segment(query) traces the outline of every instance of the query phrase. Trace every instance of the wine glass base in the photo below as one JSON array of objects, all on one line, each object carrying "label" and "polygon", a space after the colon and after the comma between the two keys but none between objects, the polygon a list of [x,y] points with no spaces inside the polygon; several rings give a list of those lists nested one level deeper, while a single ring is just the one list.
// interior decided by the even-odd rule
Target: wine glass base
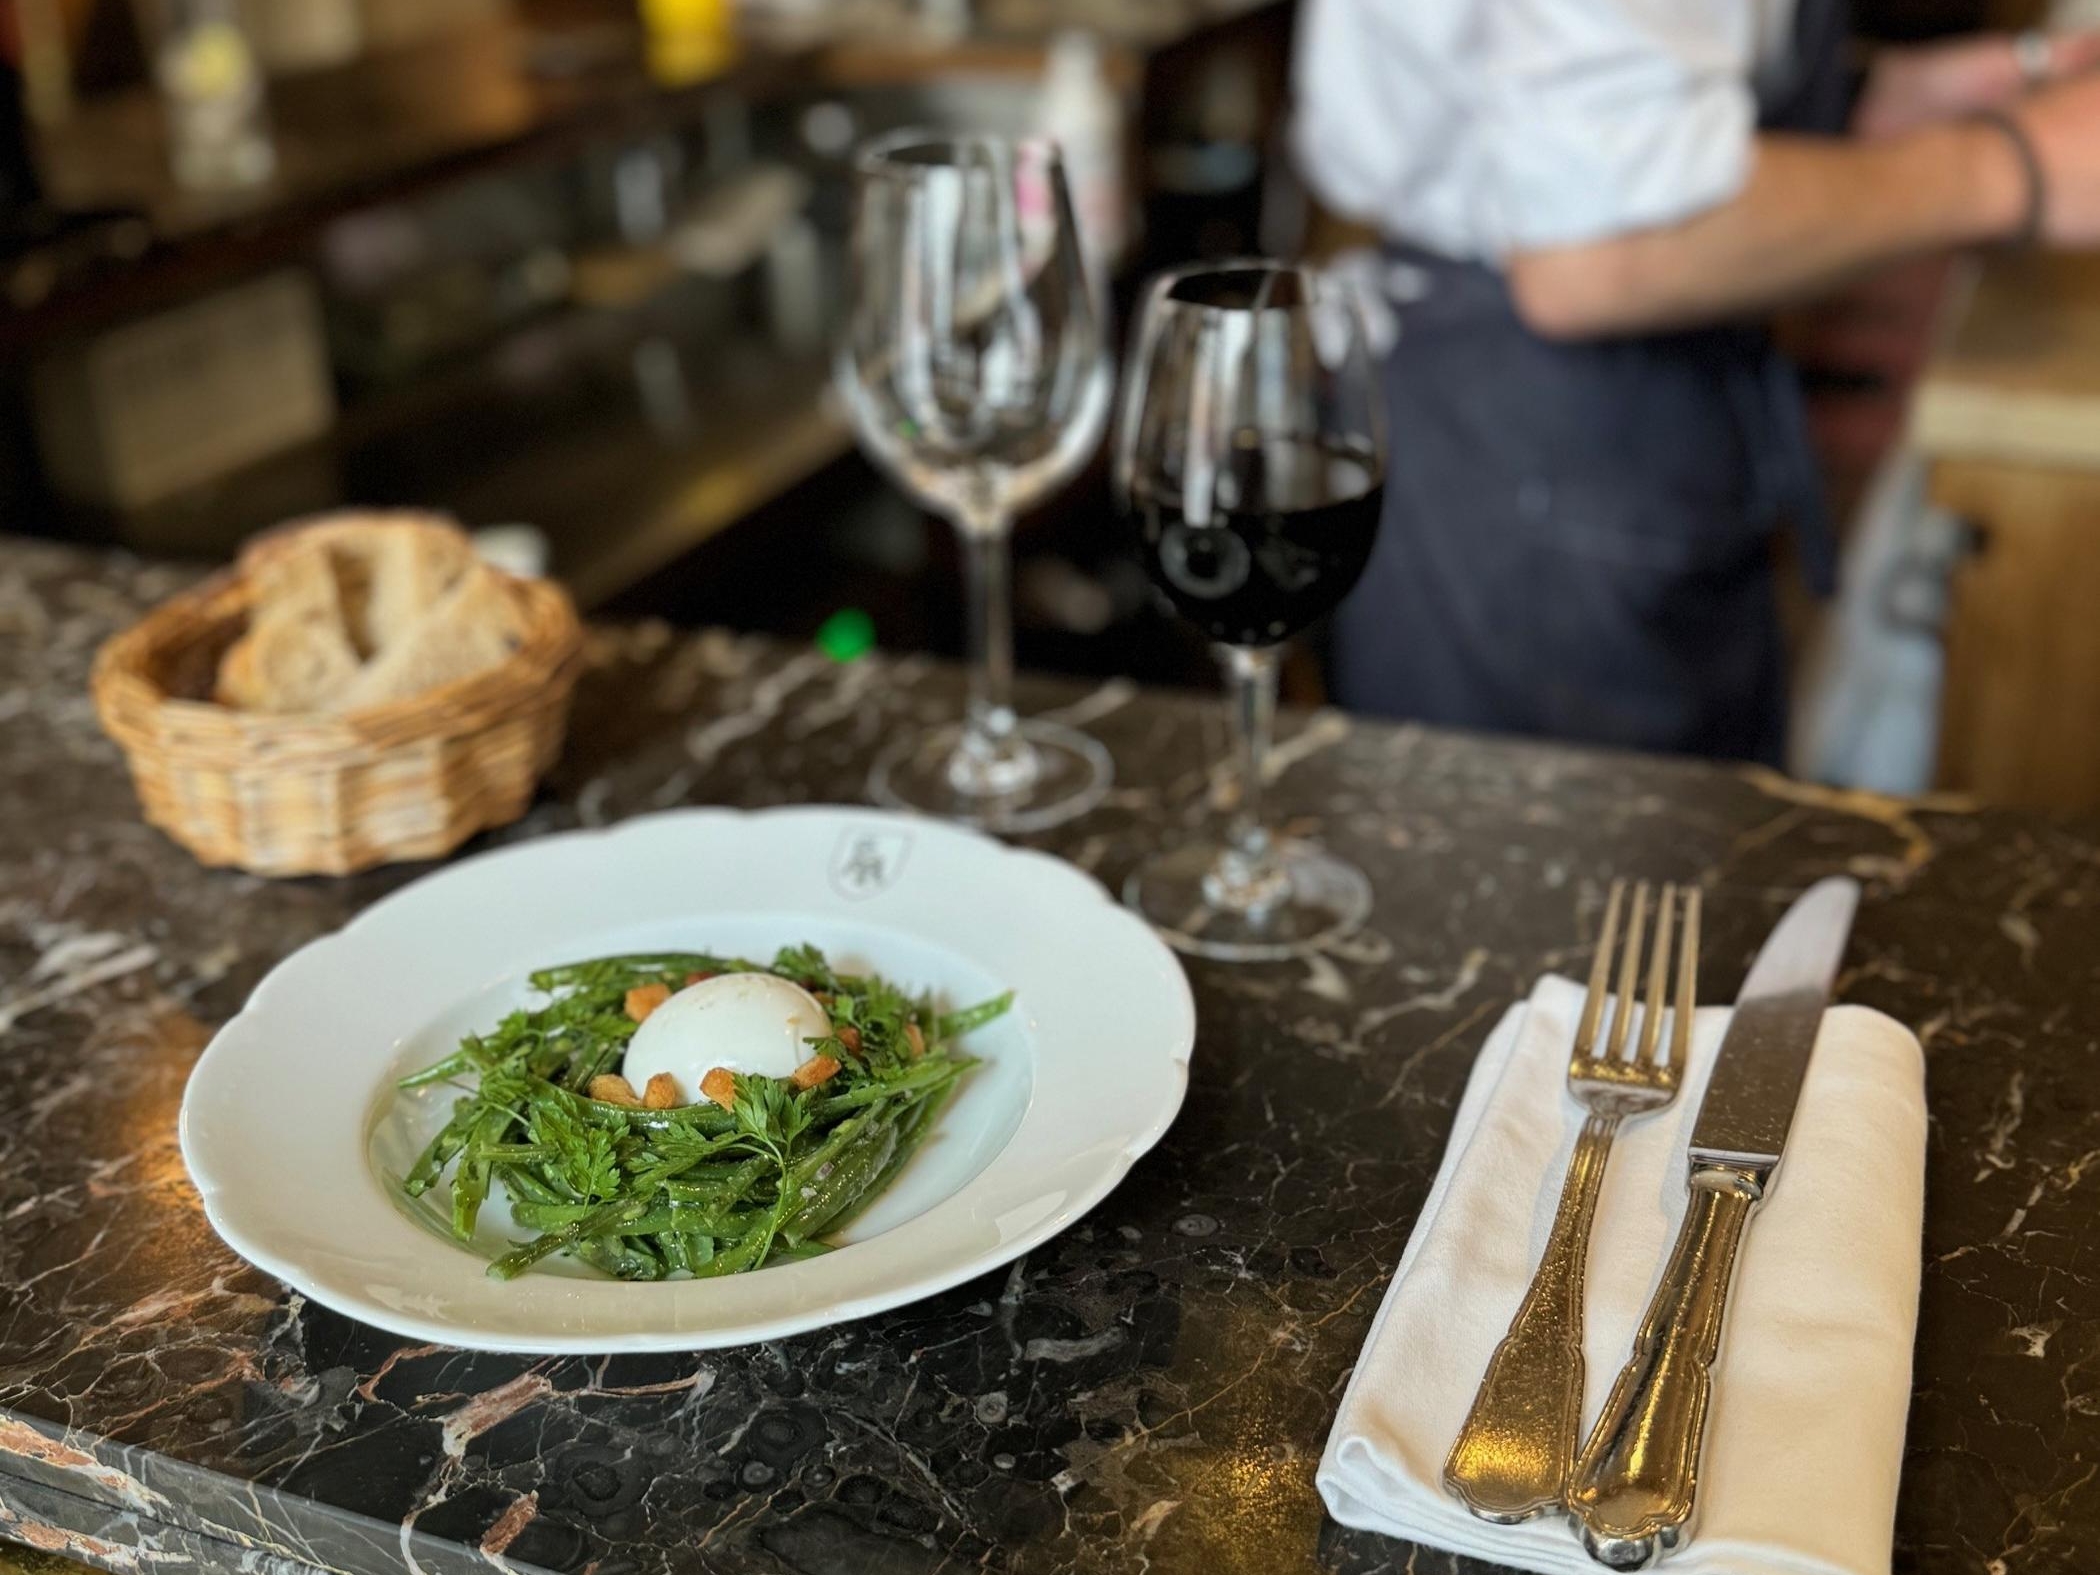
[{"label": "wine glass base", "polygon": [[1304,956],[1360,927],[1371,911],[1371,885],[1360,870],[1313,844],[1292,839],[1278,839],[1273,852],[1288,880],[1288,893],[1256,914],[1216,906],[1207,891],[1208,879],[1225,850],[1216,844],[1196,844],[1153,857],[1133,872],[1124,886],[1124,901],[1154,925],[1171,945],[1184,953],[1226,961],[1269,961]]},{"label": "wine glass base", "polygon": [[1034,768],[1027,781],[1010,791],[992,795],[965,791],[951,765],[963,743],[963,728],[955,723],[897,741],[876,759],[867,789],[877,805],[920,813],[998,833],[1025,833],[1046,829],[1074,819],[1099,804],[1112,781],[1112,763],[1100,742],[1077,730],[1038,718],[1019,721],[1015,735],[1026,745]]}]

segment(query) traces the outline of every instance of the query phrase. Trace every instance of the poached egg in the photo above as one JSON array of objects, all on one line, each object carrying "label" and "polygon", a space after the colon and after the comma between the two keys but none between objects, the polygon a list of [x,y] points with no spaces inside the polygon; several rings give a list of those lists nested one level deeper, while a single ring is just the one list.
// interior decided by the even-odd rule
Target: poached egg
[{"label": "poached egg", "polygon": [[826,1037],[832,1029],[826,1009],[807,991],[790,981],[762,973],[723,973],[682,988],[651,1013],[629,1040],[622,1071],[633,1088],[643,1089],[654,1074],[670,1073],[685,1099],[698,1099],[701,1080],[717,1066],[741,1074],[785,1078],[815,1053],[807,1041]]}]

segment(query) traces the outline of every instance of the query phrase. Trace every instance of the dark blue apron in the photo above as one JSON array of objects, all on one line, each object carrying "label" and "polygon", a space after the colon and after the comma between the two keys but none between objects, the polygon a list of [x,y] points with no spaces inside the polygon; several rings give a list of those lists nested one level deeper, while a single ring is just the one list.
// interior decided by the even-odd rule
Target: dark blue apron
[{"label": "dark blue apron", "polygon": [[[1658,750],[1778,762],[1784,745],[1785,677],[1770,538],[1783,523],[1793,525],[1812,587],[1828,593],[1834,554],[1796,376],[1761,328],[1732,326],[1575,344],[1544,341],[1524,327],[1498,271],[1397,245],[1391,259],[1420,286],[1400,308],[1401,338],[1386,367],[1389,465],[1381,538],[1363,581],[1337,619],[1333,650],[1335,697],[1348,708],[1445,724]],[[1766,127],[1837,132],[1846,118],[1844,0],[1800,0],[1793,78],[1766,97]]]}]

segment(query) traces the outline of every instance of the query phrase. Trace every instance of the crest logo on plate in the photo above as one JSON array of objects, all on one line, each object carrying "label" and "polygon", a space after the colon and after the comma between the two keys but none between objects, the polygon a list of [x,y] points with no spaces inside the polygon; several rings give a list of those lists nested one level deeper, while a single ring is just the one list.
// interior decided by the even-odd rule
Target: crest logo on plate
[{"label": "crest logo on plate", "polygon": [[901,875],[911,846],[911,834],[895,830],[848,829],[841,835],[833,855],[830,873],[833,886],[840,895],[852,901],[874,897],[891,887]]}]

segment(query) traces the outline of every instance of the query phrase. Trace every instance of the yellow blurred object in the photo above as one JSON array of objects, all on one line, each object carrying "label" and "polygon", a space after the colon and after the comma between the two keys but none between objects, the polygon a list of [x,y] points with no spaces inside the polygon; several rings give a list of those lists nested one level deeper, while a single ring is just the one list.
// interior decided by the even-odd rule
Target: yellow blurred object
[{"label": "yellow blurred object", "polygon": [[170,87],[186,99],[199,101],[228,99],[251,91],[256,74],[255,61],[247,39],[237,26],[224,22],[212,22],[193,28],[170,53],[165,70]]},{"label": "yellow blurred object", "polygon": [[648,36],[648,60],[651,74],[667,85],[684,85],[718,74],[733,61],[737,53],[732,0],[640,0],[640,15]]}]

